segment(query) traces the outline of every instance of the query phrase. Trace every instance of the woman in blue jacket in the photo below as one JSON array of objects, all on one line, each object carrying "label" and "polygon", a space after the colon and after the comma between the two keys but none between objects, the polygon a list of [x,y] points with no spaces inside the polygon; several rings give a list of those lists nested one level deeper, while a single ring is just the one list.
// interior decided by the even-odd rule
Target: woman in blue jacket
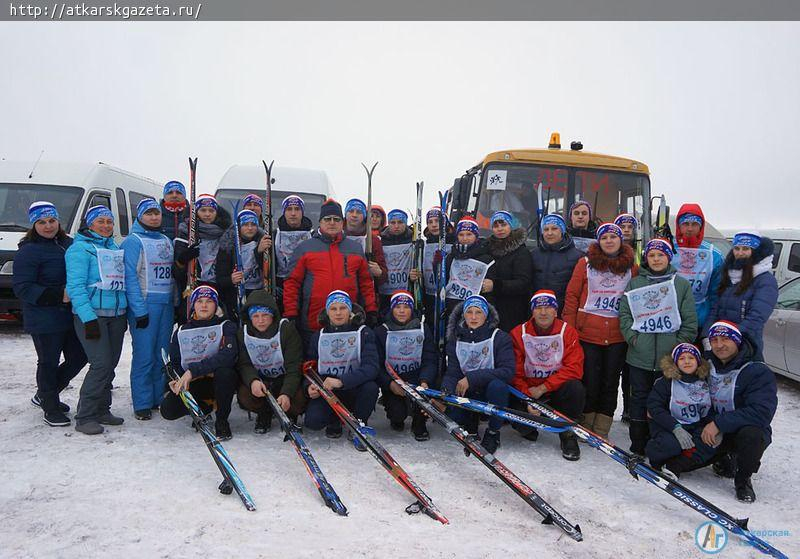
[{"label": "woman in blue jacket", "polygon": [[[65,293],[66,271],[64,255],[72,240],[61,227],[57,210],[51,202],[40,201],[32,204],[29,209],[30,229],[21,241],[14,261],[13,288],[15,295],[22,301],[24,328],[32,337],[38,360],[36,377],[37,391],[31,400],[33,404],[42,408],[45,423],[52,426],[67,426],[71,422],[65,414],[71,408],[59,400],[59,394],[77,374],[87,362],[86,355],[76,335],[69,306],[69,300]],[[59,364],[63,352],[64,362]]]},{"label": "woman in blue jacket", "polygon": [[81,388],[76,416],[76,430],[88,435],[101,434],[104,430],[103,425],[120,425],[125,421],[111,413],[111,388],[121,353],[124,334],[127,327],[125,317],[127,306],[123,252],[113,240],[114,218],[110,210],[104,206],[93,206],[87,210],[84,218],[85,224],[66,253],[67,293],[71,301],[76,332],[88,357],[90,366]]},{"label": "woman in blue jacket", "polygon": [[173,246],[169,238],[161,232],[162,214],[159,204],[155,199],[145,198],[137,205],[137,219],[132,227],[131,234],[120,244],[124,252],[125,276],[125,291],[128,303],[128,319],[131,330],[133,353],[130,374],[133,406],[136,419],[151,420],[152,409],[157,409],[162,399],[165,380],[162,368],[161,350],[168,348],[173,325],[173,309],[176,302],[174,281],[172,276]]},{"label": "woman in blue jacket", "polygon": [[[741,331],[754,345],[756,360],[762,360],[764,326],[774,309],[778,295],[777,281],[771,272],[774,247],[772,240],[750,230],[735,234],[733,241],[733,247],[725,259],[719,291],[719,296],[714,304],[705,324],[706,334],[713,323],[720,320],[736,323]],[[704,340],[705,349],[710,350],[709,344]]]},{"label": "woman in blue jacket", "polygon": [[[451,314],[447,329],[447,369],[442,382],[442,388],[444,392],[486,401],[495,405],[507,407],[509,403],[508,385],[512,382],[516,368],[516,361],[511,337],[498,328],[499,318],[496,310],[481,295],[473,295],[457,306]],[[502,419],[491,416],[481,443],[491,454],[495,452],[500,443],[499,431],[503,423]],[[470,433],[477,433],[479,415],[457,408],[451,408],[447,411],[455,420],[465,426]]]}]

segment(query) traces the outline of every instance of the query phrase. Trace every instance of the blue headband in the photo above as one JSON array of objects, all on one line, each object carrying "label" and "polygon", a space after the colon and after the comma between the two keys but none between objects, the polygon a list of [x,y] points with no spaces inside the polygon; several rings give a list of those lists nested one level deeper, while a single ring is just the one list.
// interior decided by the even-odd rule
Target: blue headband
[{"label": "blue headband", "polygon": [[274,311],[268,307],[260,305],[253,305],[248,308],[248,315],[252,320],[253,315],[259,313],[264,313],[273,316],[275,315]]},{"label": "blue headband", "polygon": [[462,231],[468,231],[473,233],[477,237],[479,234],[479,227],[476,221],[473,218],[469,217],[468,218],[464,218],[459,221],[456,226],[456,234]]},{"label": "blue headband", "polygon": [[170,181],[165,184],[163,190],[163,194],[165,195],[171,192],[177,192],[181,193],[185,198],[186,194],[186,190],[184,186],[181,182],[177,181]]},{"label": "blue headband", "polygon": [[85,221],[87,227],[91,227],[92,223],[97,219],[101,217],[109,218],[113,220],[114,219],[113,214],[107,207],[101,205],[97,205],[92,207],[88,209],[85,215]]},{"label": "blue headband", "polygon": [[252,223],[258,226],[258,217],[256,213],[251,210],[243,210],[238,213],[238,217],[239,225],[242,225],[246,223]]},{"label": "blue headband", "polygon": [[561,230],[562,234],[566,234],[566,223],[561,215],[557,214],[548,214],[543,218],[542,223],[542,228],[548,225],[555,225]]},{"label": "blue headband", "polygon": [[649,241],[646,245],[644,251],[645,259],[651,250],[657,250],[663,252],[667,257],[670,262],[673,257],[673,252],[671,247],[668,242],[662,239],[657,238]]},{"label": "blue headband", "polygon": [[210,207],[217,211],[218,207],[218,204],[214,196],[206,194],[203,194],[198,197],[195,203],[195,210],[204,207]]},{"label": "blue headband", "polygon": [[731,339],[735,342],[737,346],[740,346],[743,340],[741,332],[735,324],[727,321],[717,321],[709,328],[708,335],[709,340],[715,337],[726,337]]},{"label": "blue headband", "polygon": [[468,308],[473,307],[479,308],[483,312],[485,316],[489,317],[489,305],[487,300],[483,296],[477,295],[472,295],[465,300],[463,307],[463,311],[466,312]]},{"label": "blue headband", "polygon": [[346,204],[345,209],[345,213],[346,213],[352,210],[356,210],[360,212],[366,219],[367,211],[366,204],[362,201],[358,199],[350,199]]},{"label": "blue headband", "polygon": [[204,285],[198,287],[193,290],[190,296],[190,305],[193,310],[195,304],[198,299],[203,298],[208,298],[212,300],[218,307],[218,292],[213,287]]},{"label": "blue headband", "polygon": [[326,300],[325,305],[326,311],[334,303],[344,303],[352,312],[352,302],[350,297],[348,293],[344,291],[340,290],[336,290],[331,292],[328,296]]},{"label": "blue headband", "polygon": [[688,353],[692,355],[696,360],[699,366],[701,359],[701,355],[698,349],[693,344],[689,343],[679,343],[673,350],[671,355],[674,363],[677,364],[679,359],[683,354]]},{"label": "blue headband", "polygon": [[137,220],[141,221],[143,215],[146,212],[154,209],[161,213],[161,209],[159,203],[155,199],[151,198],[143,198],[137,205]]},{"label": "blue headband", "polygon": [[37,221],[42,219],[51,218],[58,220],[59,216],[56,207],[51,202],[43,201],[38,201],[31,204],[28,211],[29,221],[32,226]]},{"label": "blue headband", "polygon": [[638,228],[638,221],[636,217],[631,214],[625,213],[621,214],[615,218],[614,223],[619,226],[623,224],[630,224],[634,226],[634,228]]},{"label": "blue headband", "polygon": [[402,290],[398,290],[392,295],[390,299],[390,308],[393,309],[398,305],[403,304],[409,306],[413,311],[414,307],[414,302],[413,297],[410,292]]},{"label": "blue headband", "polygon": [[258,195],[252,194],[247,194],[242,200],[242,207],[243,207],[250,203],[254,203],[258,205],[263,211],[264,207],[264,202]]},{"label": "blue headband", "polygon": [[596,239],[599,241],[602,236],[607,233],[612,233],[616,235],[621,239],[623,238],[623,234],[621,228],[617,225],[613,223],[603,223],[597,230],[596,235]]},{"label": "blue headband", "polygon": [[703,221],[702,217],[695,214],[690,213],[686,213],[681,215],[678,219],[678,224],[680,225],[686,223],[697,223],[702,225]]},{"label": "blue headband", "polygon": [[753,233],[747,232],[740,232],[735,235],[732,242],[733,247],[738,246],[748,247],[754,250],[760,246],[761,242],[761,238],[757,235]]},{"label": "blue headband", "polygon": [[408,214],[404,211],[400,209],[393,209],[388,212],[387,217],[387,221],[396,220],[401,220],[407,224],[408,222]]},{"label": "blue headband", "polygon": [[516,220],[514,216],[510,213],[504,210],[499,210],[492,215],[490,219],[490,225],[493,226],[496,221],[500,220],[504,221],[508,224],[513,228],[515,224]]},{"label": "blue headband", "polygon": [[282,208],[284,213],[288,207],[292,206],[300,208],[301,212],[304,212],[304,202],[302,198],[296,195],[289,195],[283,200],[282,204]]}]

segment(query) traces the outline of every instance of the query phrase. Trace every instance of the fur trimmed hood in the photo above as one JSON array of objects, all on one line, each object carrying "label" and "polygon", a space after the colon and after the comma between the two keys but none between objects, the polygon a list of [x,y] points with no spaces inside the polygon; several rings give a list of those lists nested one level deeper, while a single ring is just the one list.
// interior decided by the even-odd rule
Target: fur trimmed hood
[{"label": "fur trimmed hood", "polygon": [[[683,373],[680,371],[670,355],[664,355],[661,359],[660,364],[664,378],[671,380],[680,380]],[[695,375],[698,379],[703,380],[709,377],[710,371],[710,363],[705,359],[701,357],[699,365]]]},{"label": "fur trimmed hood", "polygon": [[[463,319],[463,302],[461,302],[452,311],[449,318],[446,331],[446,339],[450,340],[459,328],[463,328],[465,330],[469,330]],[[499,315],[495,307],[490,302],[489,307],[489,315],[485,324],[477,330],[487,329],[492,330],[498,327],[499,323]]]},{"label": "fur trimmed hood", "polygon": [[619,254],[615,257],[610,257],[603,252],[598,243],[592,243],[589,247],[587,254],[589,265],[594,269],[600,271],[610,271],[615,274],[620,275],[632,269],[635,262],[634,253],[632,247],[623,242]]},{"label": "fur trimmed hood", "polygon": [[488,237],[486,244],[489,252],[494,258],[501,258],[513,252],[525,244],[526,231],[520,227],[512,230],[509,236],[504,239],[500,239],[493,236]]}]

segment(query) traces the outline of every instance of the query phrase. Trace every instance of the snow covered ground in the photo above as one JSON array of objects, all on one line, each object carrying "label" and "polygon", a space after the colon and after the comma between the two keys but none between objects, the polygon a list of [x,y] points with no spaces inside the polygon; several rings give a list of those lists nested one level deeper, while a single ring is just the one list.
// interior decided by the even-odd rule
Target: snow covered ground
[{"label": "snow covered ground", "polygon": [[[381,441],[427,492],[452,523],[446,527],[423,515],[408,516],[403,510],[412,500],[369,455],[356,452],[345,438],[330,442],[320,433],[306,433],[306,441],[351,514],[347,518],[336,516],[323,504],[290,444],[283,442],[276,423],[267,435],[255,435],[245,413],[235,408],[231,421],[235,438],[225,444],[259,509],[248,513],[236,496],[221,496],[216,489],[221,477],[188,420],[138,422],[133,418],[129,389],[130,344],[128,339],[117,376],[113,410],[127,419],[123,427],[109,427],[103,435],[89,438],[69,428],[47,427],[29,401],[35,389],[35,353],[29,337],[14,328],[0,330],[0,392],[3,404],[0,423],[4,452],[0,467],[0,557],[321,557],[334,552],[343,557],[532,557],[657,557],[684,558],[704,556],[694,544],[694,533],[704,518],[644,481],[634,481],[623,467],[583,444],[581,461],[571,464],[560,457],[557,437],[544,433],[533,445],[505,427],[498,457],[564,515],[583,529],[584,542],[575,542],[554,527],[541,525],[538,515],[473,458],[465,458],[459,445],[434,425],[430,442],[416,443],[408,432],[392,433],[381,409],[372,420]],[[800,509],[797,505],[800,391],[796,383],[779,382],[779,409],[773,425],[775,438],[754,481],[758,502],[747,506],[734,500],[732,480],[721,480],[708,469],[684,477],[685,484],[737,517],[750,517],[750,529],[789,531],[789,536],[766,538],[790,557],[800,556]],[[731,537],[720,557],[752,557],[761,555]],[[75,409],[82,373],[65,393],[63,399]],[[610,437],[627,447],[626,426],[616,422]]]}]

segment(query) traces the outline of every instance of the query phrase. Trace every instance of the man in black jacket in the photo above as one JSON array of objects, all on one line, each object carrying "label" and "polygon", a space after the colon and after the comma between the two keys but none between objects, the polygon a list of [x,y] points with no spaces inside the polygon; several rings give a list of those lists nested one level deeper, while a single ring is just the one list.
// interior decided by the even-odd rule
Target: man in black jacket
[{"label": "man in black jacket", "polygon": [[566,221],[558,214],[549,214],[542,219],[542,243],[532,251],[533,269],[533,285],[536,290],[544,289],[554,291],[558,302],[558,316],[562,313],[565,301],[566,288],[571,278],[575,265],[582,254],[574,245],[573,239],[567,232]]}]

